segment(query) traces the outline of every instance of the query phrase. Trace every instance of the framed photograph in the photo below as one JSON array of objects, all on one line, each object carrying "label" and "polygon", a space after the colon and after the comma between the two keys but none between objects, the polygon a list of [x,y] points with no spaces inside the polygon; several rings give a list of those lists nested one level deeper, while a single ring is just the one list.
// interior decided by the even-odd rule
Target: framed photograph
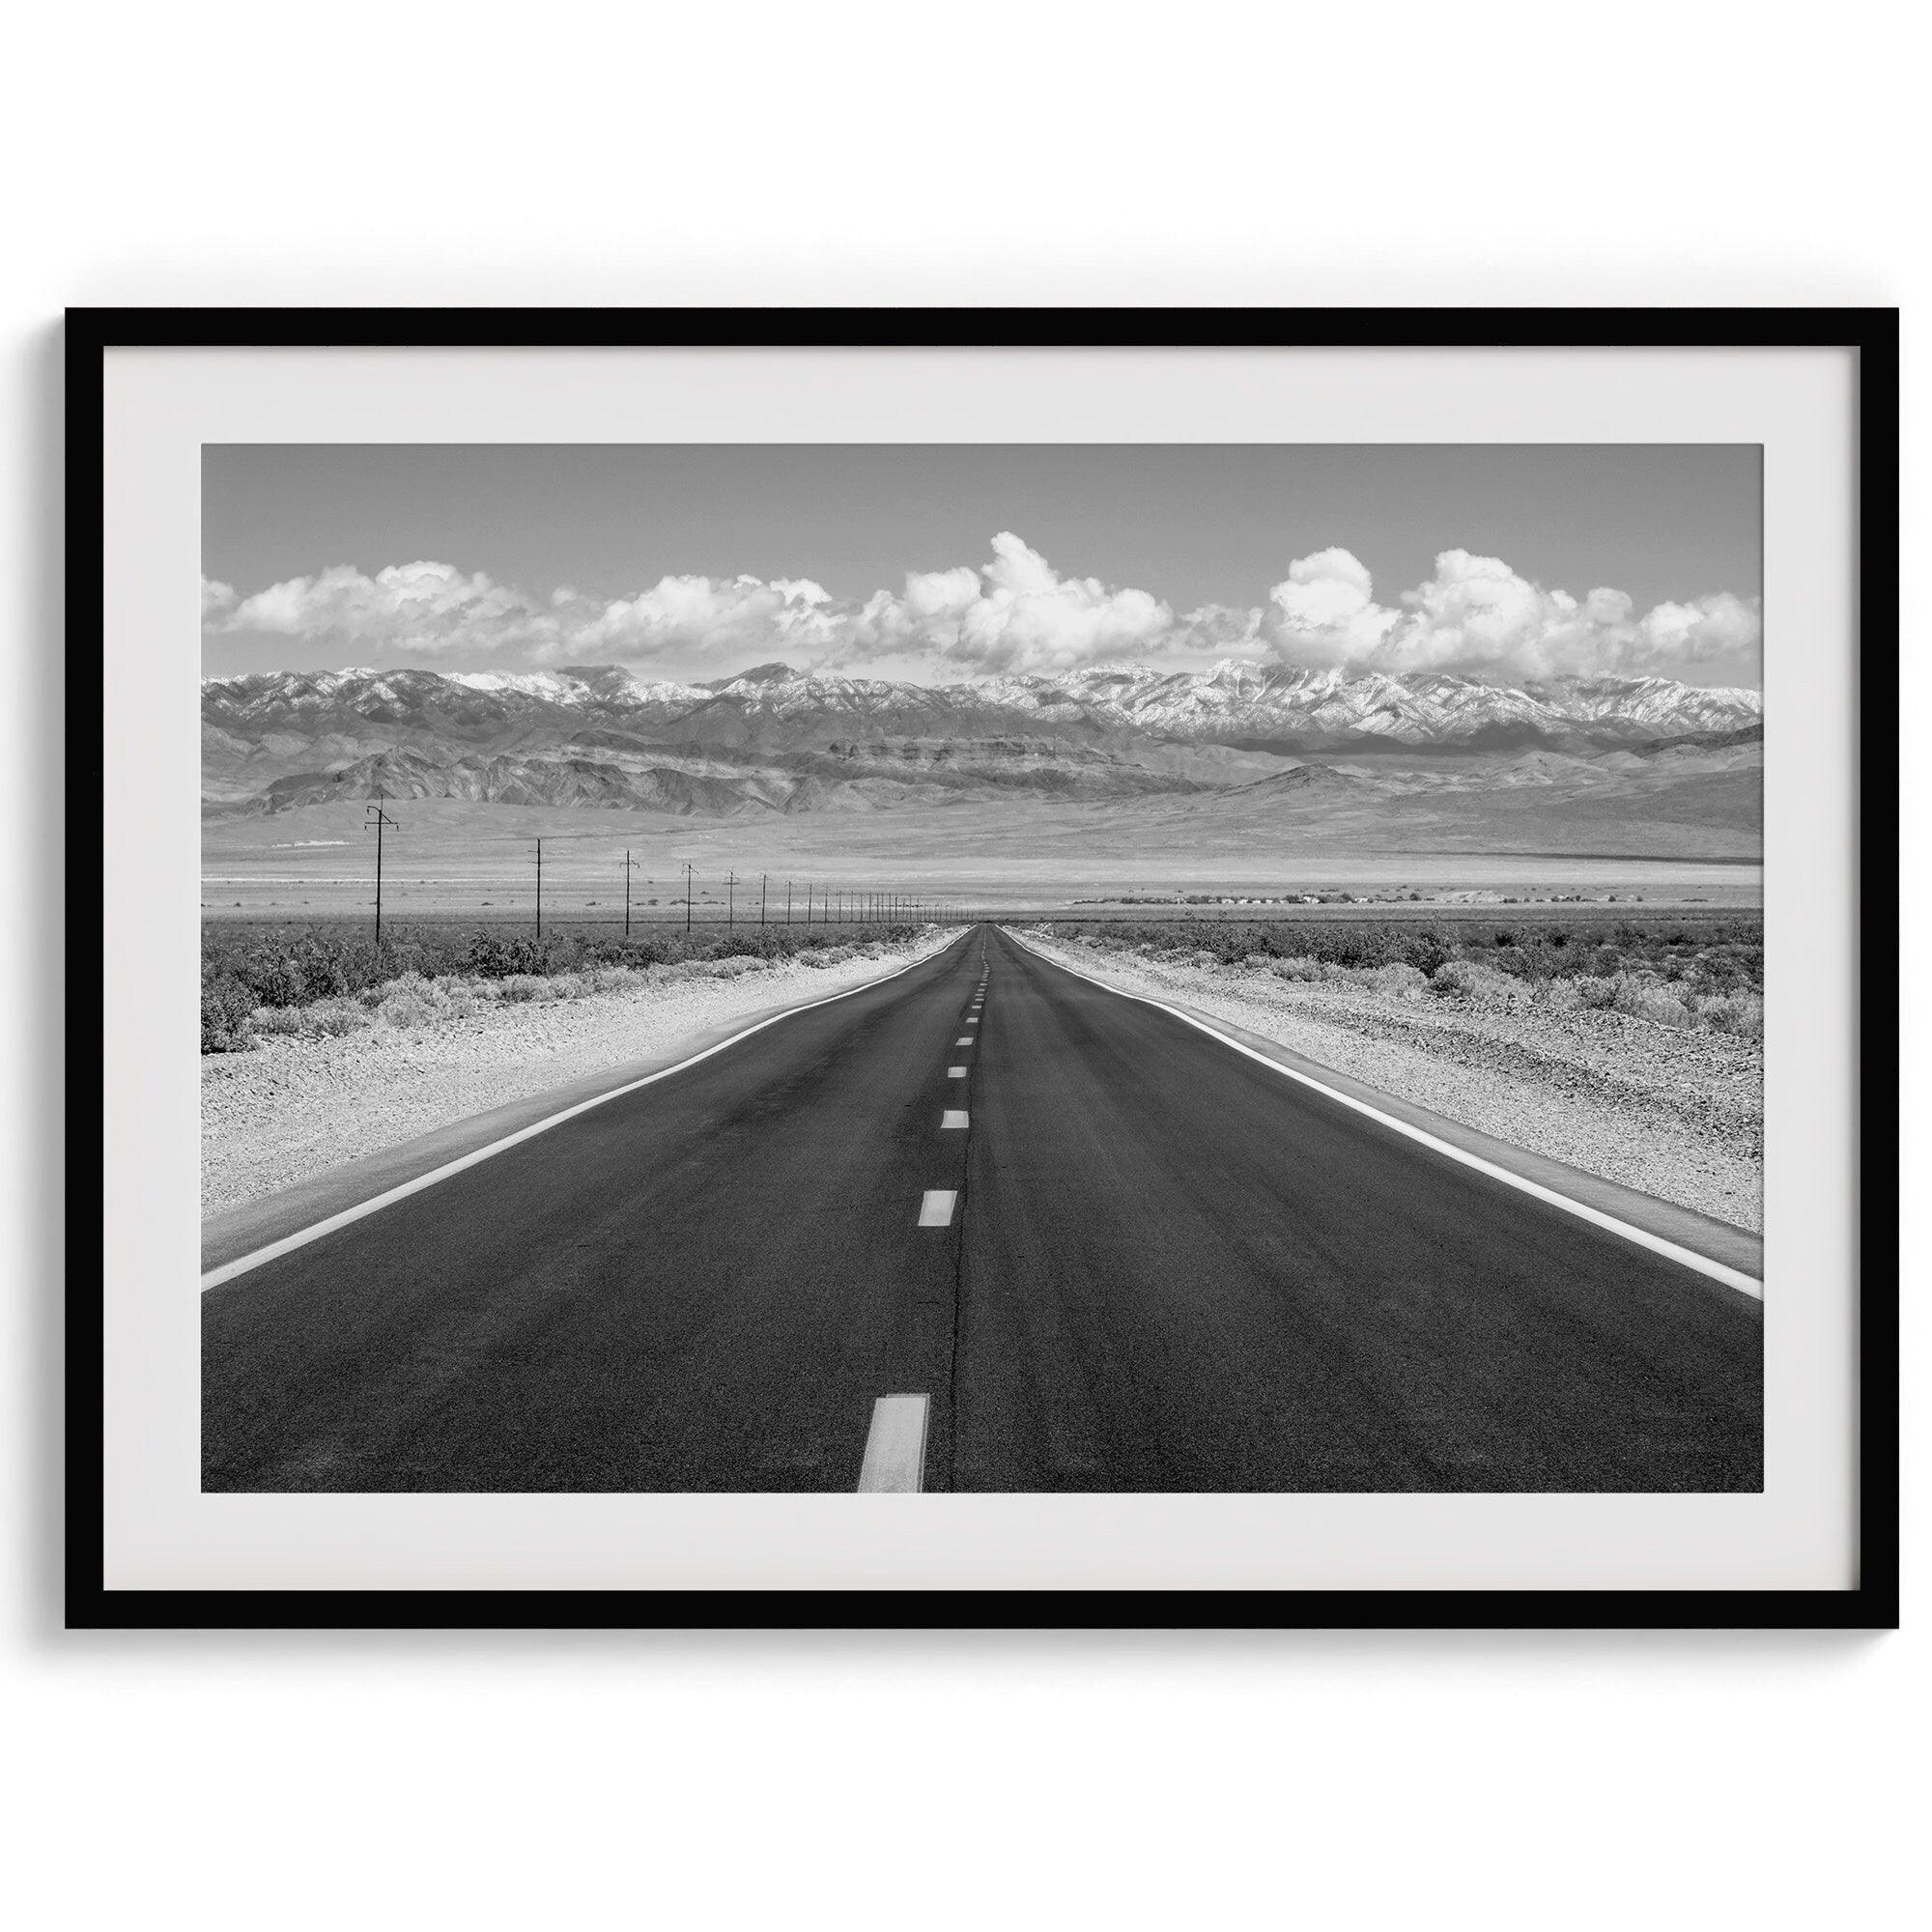
[{"label": "framed photograph", "polygon": [[74,1626],[1889,1626],[1896,1621],[1896,317],[1892,311],[78,310],[69,315],[70,811],[73,898],[103,849],[102,945],[71,950],[68,1617]]}]

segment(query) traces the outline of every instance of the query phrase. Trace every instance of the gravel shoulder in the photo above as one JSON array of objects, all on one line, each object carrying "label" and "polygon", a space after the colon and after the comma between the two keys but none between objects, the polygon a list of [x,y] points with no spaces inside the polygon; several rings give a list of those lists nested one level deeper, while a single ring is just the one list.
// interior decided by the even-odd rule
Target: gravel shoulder
[{"label": "gravel shoulder", "polygon": [[630,1062],[671,1054],[680,1042],[743,1014],[858,987],[940,950],[949,934],[821,967],[787,959],[726,979],[639,974],[636,986],[574,999],[485,1006],[463,1017],[403,1027],[382,1024],[333,1038],[266,1037],[245,1053],[204,1055],[201,1075],[202,1216],[257,1201],[356,1159],[470,1117]]},{"label": "gravel shoulder", "polygon": [[1730,1036],[1687,1032],[1610,1010],[1495,1008],[1429,996],[1415,1002],[1342,984],[1284,981],[1258,970],[1148,960],[1101,947],[1071,946],[1026,931],[1027,942],[1048,956],[1133,991],[1174,997],[1393,1095],[1542,1155],[1754,1233],[1762,1232],[1763,1058],[1761,1044]]}]

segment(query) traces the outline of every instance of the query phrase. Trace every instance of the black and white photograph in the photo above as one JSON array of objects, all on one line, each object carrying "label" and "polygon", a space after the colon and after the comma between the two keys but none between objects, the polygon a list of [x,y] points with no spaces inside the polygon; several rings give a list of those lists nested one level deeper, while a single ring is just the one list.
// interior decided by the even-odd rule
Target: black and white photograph
[{"label": "black and white photograph", "polygon": [[201,1452],[205,1492],[1757,1492],[1764,1483],[1764,625],[1760,447],[1751,443],[268,444],[202,450],[200,714]]}]

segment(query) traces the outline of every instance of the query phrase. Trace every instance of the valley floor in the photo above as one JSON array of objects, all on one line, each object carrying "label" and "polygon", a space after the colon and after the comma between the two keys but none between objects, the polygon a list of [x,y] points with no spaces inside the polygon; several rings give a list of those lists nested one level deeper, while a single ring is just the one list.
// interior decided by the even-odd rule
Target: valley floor
[{"label": "valley floor", "polygon": [[1354,984],[1286,982],[1262,970],[1144,959],[1112,947],[1059,943],[1029,930],[1025,938],[1048,956],[1129,990],[1174,999],[1270,1039],[1356,1080],[1535,1152],[1754,1233],[1762,1229],[1763,1059],[1761,1043],[1728,1035],[1686,1032],[1612,1010],[1489,1007],[1429,997],[1413,1001]]}]

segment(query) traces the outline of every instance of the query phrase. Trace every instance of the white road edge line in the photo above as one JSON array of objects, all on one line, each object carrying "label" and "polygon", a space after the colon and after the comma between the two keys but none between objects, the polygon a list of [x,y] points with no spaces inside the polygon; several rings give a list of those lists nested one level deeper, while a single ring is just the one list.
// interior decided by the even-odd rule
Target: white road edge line
[{"label": "white road edge line", "polygon": [[865,1449],[858,1492],[921,1492],[929,1400],[924,1394],[896,1394],[876,1399]]},{"label": "white road edge line", "polygon": [[573,1105],[379,1195],[206,1273],[200,1279],[204,1293],[433,1185],[582,1114],[697,1065],[754,1034],[796,1015],[876,987],[945,952],[945,947],[880,978],[773,1015],[676,1064]]},{"label": "white road edge line", "polygon": [[950,1227],[956,1201],[956,1190],[934,1189],[923,1191],[917,1225],[922,1228]]},{"label": "white road edge line", "polygon": [[942,1130],[952,1129],[966,1129],[969,1124],[969,1115],[966,1110],[943,1109],[941,1124]]},{"label": "white road edge line", "polygon": [[1008,935],[1043,961],[1123,998],[1157,1008],[1276,1073],[1320,1092],[1330,1098],[1439,1153],[1761,1301],[1765,1291],[1759,1280],[1532,1180],[1267,1057],[1167,1002],[1120,988],[1042,953],[1015,934]]}]

